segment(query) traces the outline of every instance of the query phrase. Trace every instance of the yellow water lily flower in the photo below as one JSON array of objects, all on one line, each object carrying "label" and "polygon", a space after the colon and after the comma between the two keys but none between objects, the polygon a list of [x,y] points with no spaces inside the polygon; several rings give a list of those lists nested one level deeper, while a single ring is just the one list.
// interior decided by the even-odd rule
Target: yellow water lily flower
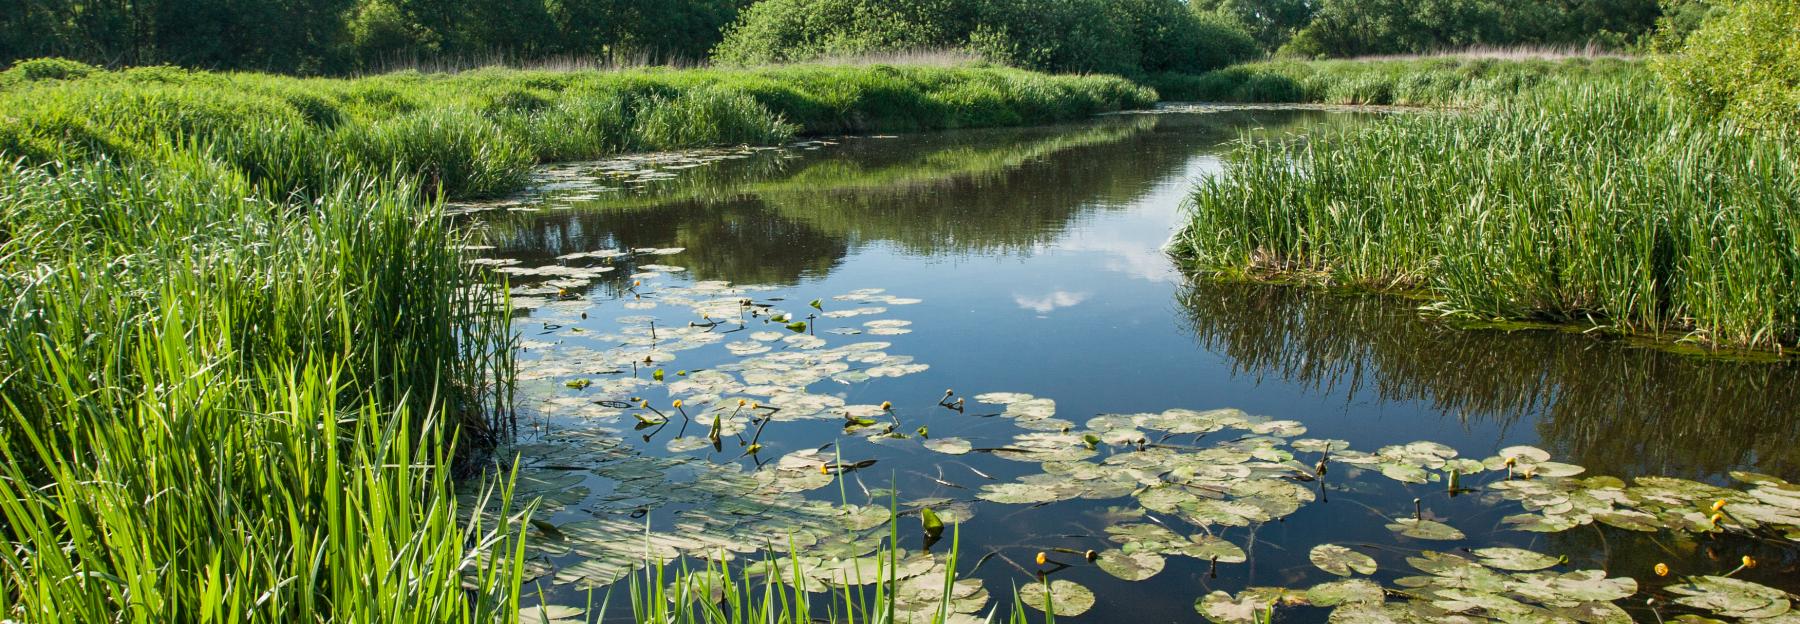
[{"label": "yellow water lily flower", "polygon": [[1724,520],[1724,515],[1720,513],[1716,513],[1711,516],[1710,521],[1712,528],[1719,528],[1720,523]]},{"label": "yellow water lily flower", "polygon": [[892,406],[891,402],[885,400],[880,406],[882,410],[886,411],[887,410],[891,410]]},{"label": "yellow water lily flower", "polygon": [[1743,556],[1741,561],[1744,568],[1755,568],[1758,562],[1750,555]]},{"label": "yellow water lily flower", "polygon": [[1036,556],[1035,560],[1038,565],[1045,565],[1048,560],[1047,553],[1039,551]]},{"label": "yellow water lily flower", "polygon": [[683,406],[683,402],[680,398],[673,401],[673,406],[676,408],[680,408]]},{"label": "yellow water lily flower", "polygon": [[1666,577],[1670,572],[1669,566],[1665,563],[1658,562],[1654,567],[1655,574],[1660,577]]},{"label": "yellow water lily flower", "polygon": [[828,475],[829,471],[827,465],[821,463],[819,470],[822,475]]},{"label": "yellow water lily flower", "polygon": [[1718,499],[1711,507],[1711,510],[1716,513],[1721,511],[1726,505],[1726,500],[1722,499]]}]

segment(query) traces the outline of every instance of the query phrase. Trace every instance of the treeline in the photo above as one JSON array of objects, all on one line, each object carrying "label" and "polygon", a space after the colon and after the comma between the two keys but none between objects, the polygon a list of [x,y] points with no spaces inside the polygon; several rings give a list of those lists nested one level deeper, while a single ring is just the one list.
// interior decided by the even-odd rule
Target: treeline
[{"label": "treeline", "polygon": [[1670,16],[1689,15],[1706,10],[1706,0],[1605,0],[1191,0],[1196,10],[1215,14],[1248,31],[1263,48],[1280,56],[1313,57],[1339,57],[1425,53],[1481,46],[1549,45],[1556,46],[1595,46],[1615,49],[1640,45],[1664,17],[1666,4]]},{"label": "treeline", "polygon": [[504,58],[541,59],[565,56],[597,61],[702,61],[747,0],[9,0],[7,9],[0,12],[0,66],[22,59],[55,56],[112,66],[168,64],[207,69],[241,69],[306,74],[329,74],[382,69],[415,60]]},{"label": "treeline", "polygon": [[304,74],[344,74],[423,64],[571,58],[587,62],[718,62],[746,65],[898,51],[951,50],[1026,69],[1142,75],[1201,72],[1265,55],[1306,58],[1425,53],[1479,46],[1596,46],[1609,49],[1646,49],[1659,32],[1685,32],[1697,26],[1719,0],[717,0],[13,0],[0,15],[0,66],[28,58],[59,56],[107,66],[175,65],[213,69],[242,69]]},{"label": "treeline", "polygon": [[991,61],[1035,70],[1104,72],[1130,75],[1167,72],[1201,72],[1257,56],[1261,52],[1245,31],[1213,14],[1193,11],[1184,0],[763,0],[748,8],[714,54],[717,61],[738,64],[755,64],[901,50],[961,49]]}]

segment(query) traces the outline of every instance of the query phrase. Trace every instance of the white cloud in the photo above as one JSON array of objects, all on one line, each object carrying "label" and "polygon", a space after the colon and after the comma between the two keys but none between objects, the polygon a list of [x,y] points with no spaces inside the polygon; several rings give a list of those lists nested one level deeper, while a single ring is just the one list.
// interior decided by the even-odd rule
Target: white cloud
[{"label": "white cloud", "polygon": [[1075,293],[1057,290],[1040,297],[1035,297],[1017,294],[1014,295],[1015,303],[1024,309],[1033,311],[1039,314],[1047,314],[1057,309],[1070,307],[1080,304],[1088,298],[1088,293]]}]

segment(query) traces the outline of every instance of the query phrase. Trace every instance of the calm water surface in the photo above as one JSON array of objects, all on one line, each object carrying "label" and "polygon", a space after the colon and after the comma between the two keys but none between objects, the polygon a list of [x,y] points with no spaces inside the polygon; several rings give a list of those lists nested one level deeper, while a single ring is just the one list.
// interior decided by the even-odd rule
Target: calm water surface
[{"label": "calm water surface", "polygon": [[[1517,545],[1571,559],[1566,569],[1601,569],[1649,585],[1657,561],[1716,574],[1742,552],[1760,552],[1766,564],[1740,575],[1793,590],[1796,562],[1791,549],[1591,527],[1546,535],[1507,529],[1500,518],[1521,510],[1479,495],[1446,496],[1444,483],[1405,484],[1344,465],[1346,480],[1285,518],[1251,525],[1201,528],[1174,515],[1121,518],[1119,511],[1139,509],[1131,497],[1004,505],[975,498],[981,487],[1044,471],[1039,462],[922,449],[916,428],[928,426],[930,438],[962,437],[978,448],[1004,447],[1025,432],[1001,405],[976,403],[987,392],[1017,392],[1054,400],[1054,413],[1077,430],[1095,415],[1235,408],[1258,417],[1296,421],[1306,428],[1300,437],[1346,441],[1358,451],[1431,440],[1482,460],[1514,444],[1545,448],[1555,459],[1610,476],[1670,475],[1711,482],[1739,469],[1800,478],[1800,375],[1789,365],[1720,362],[1556,332],[1459,331],[1422,318],[1413,302],[1274,286],[1188,280],[1160,249],[1180,222],[1183,198],[1195,180],[1217,173],[1229,143],[1246,134],[1281,135],[1365,118],[1322,111],[1258,110],[1111,116],[1067,127],[846,138],[730,157],[565,166],[545,172],[544,188],[515,209],[478,219],[513,276],[521,352],[522,452],[526,476],[563,493],[539,517],[554,526],[585,527],[594,518],[681,534],[686,516],[741,497],[728,486],[660,498],[722,466],[740,476],[773,470],[785,454],[826,448],[819,456],[873,464],[792,496],[823,502],[885,506],[921,500],[972,515],[961,527],[962,567],[1006,609],[1013,585],[1032,583],[1040,550],[1071,565],[1050,578],[1079,582],[1097,595],[1096,607],[1075,621],[1193,621],[1195,598],[1250,586],[1304,587],[1334,578],[1307,562],[1317,543],[1366,544],[1384,583],[1409,573],[1403,559],[1421,549]],[[706,438],[708,424],[682,426],[671,396],[687,396],[690,414],[708,410],[709,392],[670,392],[670,384],[743,360],[724,347],[757,332],[793,334],[765,317],[744,317],[747,328],[703,345],[642,345],[643,327],[653,317],[665,338],[711,321],[687,305],[666,302],[697,283],[723,281],[762,289],[719,297],[747,299],[806,321],[828,347],[877,340],[906,374],[863,379],[858,376],[812,382],[809,393],[839,398],[845,405],[893,404],[892,415],[867,415],[911,438],[872,440],[837,416],[770,422],[746,455],[755,422],[722,432],[722,447],[672,451],[669,440]],[[1161,573],[1141,582],[1123,582],[1057,547],[1077,552],[1120,545],[1105,539],[1112,524],[1161,521],[1181,535],[1210,532],[1247,551],[1245,563],[1219,563],[1171,555]],[[552,582],[563,569],[598,555],[577,545],[539,554],[541,581],[552,603],[581,603],[578,584]],[[1441,542],[1399,537],[1383,525],[1418,512],[1459,528],[1468,538]],[[668,428],[636,427],[640,398],[672,416]],[[1185,449],[1248,436],[1242,431],[1159,440]],[[921,533],[915,516],[897,522],[903,547],[916,552]],[[597,250],[680,249],[618,258],[565,258]],[[832,299],[865,288],[918,303]],[[532,276],[533,267],[613,268],[612,271]],[[887,310],[866,317],[824,318],[820,314],[873,305]],[[1324,609],[1283,610],[1283,621],[1323,621]],[[908,333],[869,333],[871,320],[902,320]],[[967,399],[963,413],[937,406],[946,388]],[[1098,444],[1098,458],[1133,451],[1130,445]],[[721,392],[712,406],[728,406],[751,392]],[[652,485],[623,487],[617,466]],[[797,343],[770,340],[771,351],[804,351]],[[1641,620],[1654,619],[1638,599],[1626,606]],[[1295,462],[1312,467],[1319,453],[1294,452]],[[593,470],[581,461],[634,458]],[[750,509],[744,516],[775,516],[780,509]],[[737,315],[712,331],[738,328]]]}]

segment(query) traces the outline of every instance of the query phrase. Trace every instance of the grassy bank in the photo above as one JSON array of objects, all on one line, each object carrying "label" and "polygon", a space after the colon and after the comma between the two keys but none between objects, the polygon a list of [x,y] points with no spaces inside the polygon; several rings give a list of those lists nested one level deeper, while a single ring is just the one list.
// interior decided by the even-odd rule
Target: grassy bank
[{"label": "grassy bank", "polygon": [[1653,82],[1562,84],[1471,114],[1398,116],[1297,141],[1248,143],[1231,159],[1224,174],[1198,184],[1190,220],[1172,249],[1204,270],[1262,277],[1295,275],[1341,283],[1427,291],[1443,314],[1584,323],[1717,345],[1776,348],[1794,345],[1800,324],[1800,196],[1800,148],[1791,135],[1749,133],[1728,122],[1697,116],[1659,94]]},{"label": "grassy bank", "polygon": [[485,436],[505,413],[509,331],[456,251],[459,238],[407,184],[381,181],[331,187],[308,205],[263,200],[247,179],[225,163],[173,150],[150,154],[153,164],[65,163],[55,168],[0,166],[0,299],[9,314],[0,335],[0,529],[11,546],[0,553],[0,619],[28,622],[185,621],[485,621],[515,608],[516,572],[480,565],[472,555],[504,537],[478,523],[462,524],[450,473],[453,441]]},{"label": "grassy bank", "polygon": [[643,70],[592,72],[486,70],[456,74],[399,73],[356,79],[301,79],[260,74],[200,72],[158,67],[109,72],[61,61],[35,61],[0,73],[0,151],[30,163],[81,162],[103,157],[126,163],[154,162],[170,153],[204,154],[243,174],[269,197],[300,191],[312,196],[349,179],[397,172],[454,197],[493,195],[516,189],[533,163],[594,158],[615,153],[710,145],[778,143],[794,135],[1020,125],[1082,118],[1098,112],[1150,105],[1155,93],[1120,78],[1095,76],[1056,76],[1002,68],[847,67],[811,66],[739,70]]},{"label": "grassy bank", "polygon": [[510,405],[512,330],[489,278],[464,263],[462,234],[447,226],[436,198],[511,192],[534,163],[697,145],[781,142],[796,134],[1011,125],[1063,120],[1152,102],[1154,93],[1117,78],[1056,76],[987,68],[803,67],[738,71],[525,72],[493,70],[450,75],[395,74],[348,81],[146,68],[113,72],[48,60],[0,73],[0,297],[10,316],[0,334],[0,531],[14,547],[0,554],[0,619],[15,621],[506,621],[518,616],[519,567],[499,518],[516,519],[508,493],[459,504],[452,476],[459,452],[502,435]]},{"label": "grassy bank", "polygon": [[1165,74],[1146,80],[1165,100],[1180,101],[1426,106],[1474,106],[1514,99],[1545,85],[1557,82],[1623,82],[1645,74],[1644,62],[1617,58],[1512,59],[1448,56],[1374,60],[1270,61],[1242,64],[1198,75]]}]

